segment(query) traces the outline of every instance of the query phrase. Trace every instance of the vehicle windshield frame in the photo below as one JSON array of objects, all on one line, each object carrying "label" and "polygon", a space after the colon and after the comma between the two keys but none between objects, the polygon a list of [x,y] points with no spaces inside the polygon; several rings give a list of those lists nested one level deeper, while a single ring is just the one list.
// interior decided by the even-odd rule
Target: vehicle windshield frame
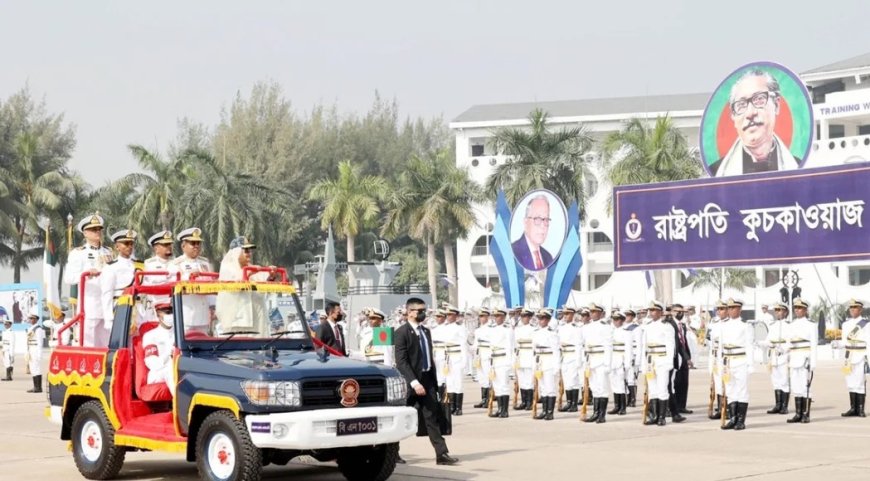
[{"label": "vehicle windshield frame", "polygon": [[257,350],[274,338],[273,333],[252,338],[247,335],[240,335],[238,339],[227,339],[229,335],[212,335],[202,339],[190,338],[186,336],[183,312],[183,296],[217,294],[223,292],[249,292],[271,294],[284,294],[292,299],[297,319],[301,322],[303,337],[282,337],[268,345],[277,350],[313,350],[315,346],[312,333],[304,314],[298,294],[294,286],[284,283],[272,283],[245,281],[185,281],[177,282],[173,287],[172,301],[176,328],[176,345],[183,351],[213,350],[219,345],[219,351],[232,350]]}]

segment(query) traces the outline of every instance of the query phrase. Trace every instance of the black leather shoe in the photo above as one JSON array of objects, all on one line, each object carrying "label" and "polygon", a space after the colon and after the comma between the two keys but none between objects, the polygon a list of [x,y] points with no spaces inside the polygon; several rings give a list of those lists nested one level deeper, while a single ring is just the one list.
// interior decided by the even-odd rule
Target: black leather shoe
[{"label": "black leather shoe", "polygon": [[397,464],[406,464],[407,462],[400,456],[398,456],[397,459]]},{"label": "black leather shoe", "polygon": [[458,459],[450,456],[449,453],[446,453],[441,455],[436,458],[436,465],[456,465],[459,461]]},{"label": "black leather shoe", "polygon": [[693,410],[685,409],[685,408],[679,410],[679,414],[693,414]]}]

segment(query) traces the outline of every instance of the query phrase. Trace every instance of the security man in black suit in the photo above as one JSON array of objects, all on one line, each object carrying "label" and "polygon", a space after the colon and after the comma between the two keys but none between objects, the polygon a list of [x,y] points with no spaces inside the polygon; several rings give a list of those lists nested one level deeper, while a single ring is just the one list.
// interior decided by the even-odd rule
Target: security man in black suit
[{"label": "security man in black suit", "polygon": [[333,302],[327,302],[326,307],[327,320],[318,325],[317,338],[328,346],[337,350],[346,356],[348,354],[345,334],[343,329],[339,322],[344,319],[344,314],[339,303]]},{"label": "security man in black suit", "polygon": [[407,322],[399,327],[395,332],[394,339],[396,362],[396,367],[407,381],[410,387],[408,405],[413,406],[421,412],[429,438],[436,452],[436,464],[441,465],[452,465],[457,463],[458,459],[451,457],[441,431],[439,417],[444,415],[437,397],[437,382],[431,333],[423,324],[426,317],[426,303],[418,298],[410,298],[406,303]]},{"label": "security man in black suit", "polygon": [[[673,422],[678,423],[685,421],[685,417],[681,415],[678,403],[679,395],[676,389],[679,383],[674,381],[681,376],[680,370],[685,369],[686,376],[688,373],[688,364],[690,356],[686,342],[681,342],[680,327],[673,317],[676,312],[682,312],[683,308],[680,304],[668,305],[664,321],[673,328],[675,335],[675,346],[673,364],[673,369],[670,374],[670,378],[668,388],[670,394],[668,406]],[[688,384],[686,381],[686,388]]]}]

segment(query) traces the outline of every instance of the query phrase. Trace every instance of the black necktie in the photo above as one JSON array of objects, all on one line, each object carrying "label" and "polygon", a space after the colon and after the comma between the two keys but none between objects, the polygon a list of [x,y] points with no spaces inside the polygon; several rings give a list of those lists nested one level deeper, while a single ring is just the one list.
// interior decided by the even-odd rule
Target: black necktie
[{"label": "black necktie", "polygon": [[423,355],[423,371],[425,372],[431,370],[430,358],[427,341],[424,332],[422,328],[418,328],[418,337]]}]

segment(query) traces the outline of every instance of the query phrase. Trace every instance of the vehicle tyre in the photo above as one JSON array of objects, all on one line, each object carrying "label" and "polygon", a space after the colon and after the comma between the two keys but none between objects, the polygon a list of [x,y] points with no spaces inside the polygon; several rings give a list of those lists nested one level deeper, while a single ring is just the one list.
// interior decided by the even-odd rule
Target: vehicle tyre
[{"label": "vehicle tyre", "polygon": [[201,479],[208,481],[260,481],[262,466],[262,453],[252,442],[246,427],[242,421],[229,411],[221,410],[212,413],[206,417],[199,428],[196,441],[196,463]]},{"label": "vehicle tyre", "polygon": [[126,453],[126,448],[115,446],[114,439],[115,431],[101,405],[98,401],[93,400],[85,403],[77,410],[73,418],[71,436],[74,461],[81,475],[88,479],[97,480],[105,480],[115,478],[122,467]]},{"label": "vehicle tyre", "polygon": [[399,454],[399,443],[393,443],[380,445],[348,448],[341,449],[337,458],[337,463],[340,471],[348,481],[384,481],[391,476],[395,468]]}]

